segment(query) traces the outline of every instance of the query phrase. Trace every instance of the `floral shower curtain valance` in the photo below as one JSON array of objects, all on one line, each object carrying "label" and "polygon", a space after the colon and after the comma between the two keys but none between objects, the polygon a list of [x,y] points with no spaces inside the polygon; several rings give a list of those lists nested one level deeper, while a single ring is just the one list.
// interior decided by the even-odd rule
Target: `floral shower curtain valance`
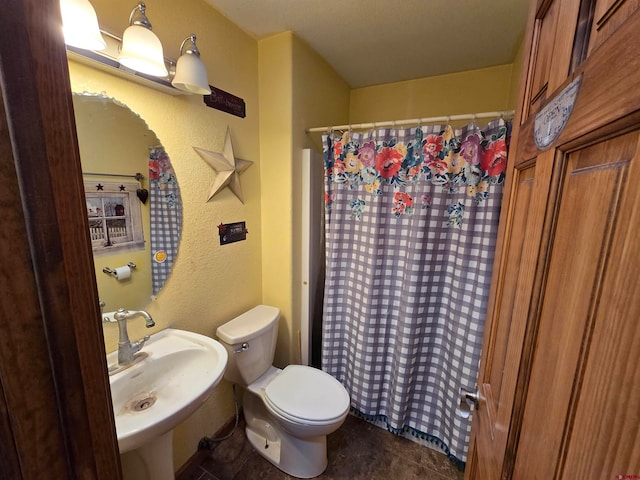
[{"label": "floral shower curtain valance", "polygon": [[393,433],[409,433],[435,442],[458,461],[465,461],[471,423],[456,414],[459,387],[473,388],[476,382],[506,164],[509,125],[499,119],[481,130],[474,123],[456,131],[450,126],[421,127],[410,129],[380,129],[362,133],[329,134],[324,136],[325,172],[326,270],[323,327],[322,368],[340,380],[350,392],[353,410],[366,418],[382,421]]},{"label": "floral shower curtain valance", "polygon": [[[390,207],[392,213],[397,217],[412,213],[415,208],[429,208],[433,199],[425,192],[417,198],[407,193],[407,188],[423,181],[442,188],[443,192],[454,194],[462,190],[478,205],[489,196],[490,186],[503,183],[506,164],[507,143],[507,126],[504,121],[497,121],[481,131],[474,122],[455,135],[453,127],[446,125],[443,130],[440,126],[393,131],[389,129],[375,130],[365,134],[344,133],[341,137],[325,136],[325,170],[328,183],[343,184],[352,191],[361,185],[369,195],[382,195],[383,186],[393,187],[394,193]],[[459,226],[464,215],[464,201],[449,205],[447,225]],[[354,217],[359,218],[367,204],[366,197],[356,198],[350,203]],[[329,207],[332,199],[326,191],[325,202]]]}]

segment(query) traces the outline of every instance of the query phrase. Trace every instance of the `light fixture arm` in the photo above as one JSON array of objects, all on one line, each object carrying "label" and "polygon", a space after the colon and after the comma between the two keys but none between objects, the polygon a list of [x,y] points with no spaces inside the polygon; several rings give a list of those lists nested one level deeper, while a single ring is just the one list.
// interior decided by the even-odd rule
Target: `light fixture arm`
[{"label": "light fixture arm", "polygon": [[172,85],[181,90],[196,94],[209,95],[211,91],[209,84],[205,65],[200,58],[200,53],[196,45],[196,34],[191,34],[184,39],[180,46],[180,56],[176,64],[175,74],[172,81]]},{"label": "light fixture arm", "polygon": [[152,27],[146,15],[146,6],[144,2],[139,2],[138,4],[132,11],[129,18],[129,25],[137,25],[152,30]]},{"label": "light fixture arm", "polygon": [[[180,48],[180,55],[185,54],[191,54],[195,55],[199,57],[200,53],[197,47],[196,42],[196,34],[192,34],[185,38],[182,42]],[[190,46],[185,49],[186,42],[190,42]]]}]

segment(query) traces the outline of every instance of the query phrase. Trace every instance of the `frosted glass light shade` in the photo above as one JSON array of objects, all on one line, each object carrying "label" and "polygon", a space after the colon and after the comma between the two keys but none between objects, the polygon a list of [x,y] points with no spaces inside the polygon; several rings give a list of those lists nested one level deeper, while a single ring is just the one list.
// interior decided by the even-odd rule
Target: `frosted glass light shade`
[{"label": "frosted glass light shade", "polygon": [[185,53],[179,57],[176,66],[176,72],[172,84],[176,88],[190,93],[204,95],[209,95],[211,91],[209,86],[206,68],[204,64],[197,54],[190,53]]},{"label": "frosted glass light shade", "polygon": [[123,65],[133,70],[153,76],[160,77],[165,77],[169,75],[165,65],[163,51],[161,43],[157,36],[150,30],[142,26],[136,25],[131,25],[125,30],[122,41],[122,48],[119,57],[119,62]]},{"label": "frosted glass light shade", "polygon": [[91,3],[87,0],[60,0],[60,6],[63,24],[63,34],[67,45],[83,49],[92,50],[102,50],[106,48],[106,44],[100,32],[99,26],[96,13]]}]

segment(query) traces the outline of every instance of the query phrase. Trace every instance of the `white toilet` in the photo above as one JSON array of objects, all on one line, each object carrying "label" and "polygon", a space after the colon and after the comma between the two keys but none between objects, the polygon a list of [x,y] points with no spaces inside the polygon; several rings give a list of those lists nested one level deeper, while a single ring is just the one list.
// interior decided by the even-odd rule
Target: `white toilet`
[{"label": "white toilet", "polygon": [[290,365],[282,370],[272,367],[278,331],[279,309],[270,306],[260,305],[217,328],[217,337],[229,352],[229,358],[225,374],[226,379],[244,388],[243,405],[247,438],[258,452],[285,473],[300,478],[310,478],[320,475],[327,467],[326,435],[338,429],[348,414],[350,403],[349,395],[341,383],[325,372],[308,366]]}]

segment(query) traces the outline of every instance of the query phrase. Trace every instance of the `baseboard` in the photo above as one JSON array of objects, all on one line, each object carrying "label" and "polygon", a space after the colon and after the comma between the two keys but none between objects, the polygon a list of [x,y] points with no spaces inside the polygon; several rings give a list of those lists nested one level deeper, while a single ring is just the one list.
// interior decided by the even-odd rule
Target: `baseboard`
[{"label": "baseboard", "polygon": [[[207,449],[202,449],[195,452],[178,470],[175,474],[175,480],[188,480],[190,475],[206,458],[211,452]],[[221,438],[231,433],[236,423],[235,414],[228,421],[224,423],[222,427],[212,435],[212,438]],[[240,420],[243,415],[243,411],[239,411]]]}]

